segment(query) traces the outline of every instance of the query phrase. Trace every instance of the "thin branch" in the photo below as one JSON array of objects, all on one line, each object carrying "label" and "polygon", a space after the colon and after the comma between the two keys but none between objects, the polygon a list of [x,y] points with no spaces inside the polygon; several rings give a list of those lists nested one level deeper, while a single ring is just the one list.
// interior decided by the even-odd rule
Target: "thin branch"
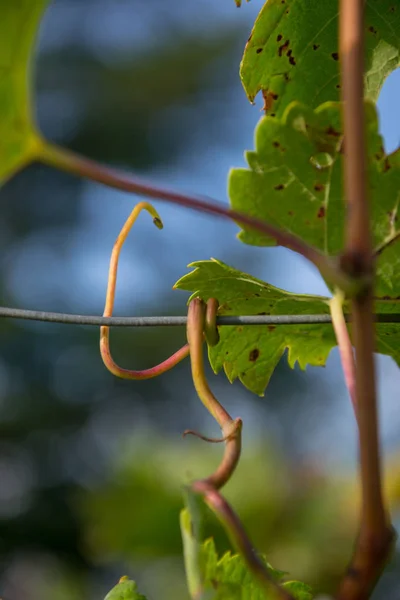
[{"label": "thin branch", "polygon": [[330,307],[333,326],[335,333],[341,359],[342,367],[345,381],[353,407],[357,419],[356,375],[356,370],[353,349],[346,323],[345,317],[343,313],[343,305],[344,297],[342,292],[337,291],[330,302]]},{"label": "thin branch", "polygon": [[[368,598],[387,559],[393,537],[383,502],[382,491],[374,357],[375,335],[373,319],[373,291],[371,283],[362,294],[352,300],[353,332],[356,354],[356,379],[357,411],[359,434],[361,487],[362,491],[362,509],[359,535],[351,565],[344,577],[338,595],[339,600],[364,600]],[[373,265],[372,245],[369,227],[369,212],[367,200],[363,89],[364,66],[363,62],[364,0],[340,0],[340,45],[339,52],[342,76],[342,94],[344,106],[345,157],[344,166],[345,190],[347,205],[347,215],[345,237],[345,246],[342,264],[352,276],[371,277],[372,283]]]},{"label": "thin branch", "polygon": [[[90,315],[79,315],[63,313],[30,310],[5,307],[0,307],[0,318],[10,318],[43,322],[96,326],[124,327],[187,326],[187,316],[156,316],[134,317],[106,317]],[[217,317],[217,326],[228,326],[243,325],[250,326],[271,325],[324,324],[333,322],[331,316],[327,314],[318,314],[316,315],[275,315],[221,316]],[[380,323],[400,323],[400,313],[376,313],[374,316],[376,321]],[[351,321],[351,315],[346,314],[345,318],[346,322]]]},{"label": "thin branch", "polygon": [[[198,211],[229,219],[274,239],[278,245],[288,248],[302,255],[317,267],[325,280],[342,289],[351,297],[355,292],[354,281],[343,272],[336,260],[325,255],[296,236],[258,219],[226,207],[221,204],[208,202],[197,197],[160,188],[144,180],[100,164],[43,140],[39,149],[39,159],[44,163],[63,170],[77,176],[83,177],[114,188],[146,197],[165,201]],[[357,282],[357,290],[363,285]]]}]

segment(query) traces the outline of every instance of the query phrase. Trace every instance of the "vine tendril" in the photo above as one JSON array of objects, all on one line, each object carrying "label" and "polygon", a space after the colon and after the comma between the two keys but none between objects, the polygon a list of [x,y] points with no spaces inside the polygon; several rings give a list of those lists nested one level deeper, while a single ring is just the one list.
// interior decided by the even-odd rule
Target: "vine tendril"
[{"label": "vine tendril", "polygon": [[[109,340],[109,326],[102,326],[100,329],[100,351],[102,359],[107,369],[113,374],[121,378],[131,380],[143,380],[155,377],[169,370],[184,359],[189,353],[189,345],[186,344],[167,359],[151,368],[143,370],[131,370],[120,367],[114,360],[111,354]],[[158,213],[150,203],[143,201],[135,206],[125,223],[114,245],[110,261],[109,272],[105,306],[103,314],[104,317],[111,317],[113,312],[119,258],[122,247],[134,223],[142,210],[146,210],[153,218],[153,222],[157,228],[162,229],[163,225],[162,221]]]}]

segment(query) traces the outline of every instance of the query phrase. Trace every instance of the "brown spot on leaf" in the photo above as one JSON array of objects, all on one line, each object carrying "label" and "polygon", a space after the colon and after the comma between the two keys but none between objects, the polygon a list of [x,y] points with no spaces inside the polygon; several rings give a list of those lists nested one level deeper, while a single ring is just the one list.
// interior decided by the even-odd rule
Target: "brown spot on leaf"
[{"label": "brown spot on leaf", "polygon": [[259,54],[263,51],[263,48],[257,48],[256,53]]},{"label": "brown spot on leaf", "polygon": [[335,88],[336,86],[336,89],[341,89],[341,85],[340,84],[336,84]]},{"label": "brown spot on leaf", "polygon": [[279,34],[277,37],[277,42],[280,42],[281,41],[283,36],[281,35],[283,34]]},{"label": "brown spot on leaf", "polygon": [[323,191],[325,188],[324,184],[320,183],[317,182],[314,186],[314,190],[317,191]]},{"label": "brown spot on leaf", "polygon": [[296,62],[293,56],[290,56],[289,61],[291,65],[295,66],[296,64]]},{"label": "brown spot on leaf", "polygon": [[265,312],[260,312],[256,314],[259,315],[260,315],[260,316],[268,314]]},{"label": "brown spot on leaf", "polygon": [[331,54],[331,57],[336,61],[340,60],[339,59],[339,54],[336,52],[335,52]]},{"label": "brown spot on leaf", "polygon": [[249,360],[252,362],[254,362],[259,358],[260,352],[258,348],[254,348],[254,349],[250,351],[249,356]]},{"label": "brown spot on leaf", "polygon": [[317,216],[319,218],[324,218],[325,216],[326,211],[324,206],[321,206],[319,209]]},{"label": "brown spot on leaf", "polygon": [[281,58],[282,56],[284,52],[285,54],[289,47],[289,40],[286,40],[284,44],[281,45],[278,49],[278,54]]},{"label": "brown spot on leaf", "polygon": [[269,115],[270,117],[274,117],[277,115],[274,113],[270,113]]},{"label": "brown spot on leaf", "polygon": [[253,34],[251,32],[247,42],[248,43],[251,41],[252,37]]},{"label": "brown spot on leaf", "polygon": [[368,31],[374,34],[374,35],[377,34],[377,30],[372,26],[369,26],[368,29]]},{"label": "brown spot on leaf", "polygon": [[340,137],[341,133],[333,128],[332,126],[329,126],[325,131],[326,134],[335,137]]},{"label": "brown spot on leaf", "polygon": [[278,191],[285,189],[285,186],[283,184],[279,184],[275,186],[274,185],[274,189]]},{"label": "brown spot on leaf", "polygon": [[258,293],[253,294],[257,297],[260,297],[260,294]]},{"label": "brown spot on leaf", "polygon": [[391,165],[387,156],[384,162],[383,168],[383,172],[387,172],[391,167]]},{"label": "brown spot on leaf", "polygon": [[276,326],[274,325],[268,325],[268,330],[271,331],[275,330],[276,328]]},{"label": "brown spot on leaf", "polygon": [[316,51],[320,46],[319,44],[313,44],[313,50]]},{"label": "brown spot on leaf", "polygon": [[288,211],[288,215],[292,216],[293,215],[293,211]]},{"label": "brown spot on leaf", "polygon": [[268,90],[263,90],[262,93],[264,104],[262,109],[266,112],[270,110],[273,106],[274,102],[278,97],[278,95]]},{"label": "brown spot on leaf", "polygon": [[280,143],[277,141],[275,141],[274,140],[273,145],[275,148],[279,148],[280,147]]},{"label": "brown spot on leaf", "polygon": [[290,80],[289,74],[285,72],[284,74],[284,78],[286,82],[289,82]]}]

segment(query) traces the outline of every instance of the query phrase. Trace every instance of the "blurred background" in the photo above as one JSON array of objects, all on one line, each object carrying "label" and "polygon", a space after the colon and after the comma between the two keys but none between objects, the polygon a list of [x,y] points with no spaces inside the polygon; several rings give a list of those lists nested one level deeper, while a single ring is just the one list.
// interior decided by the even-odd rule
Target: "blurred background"
[{"label": "blurred background", "polygon": [[[156,380],[136,383],[117,380],[105,370],[98,352],[99,331],[95,328],[4,320],[0,321],[0,594],[3,600],[100,600],[124,573],[135,579],[148,600],[187,599],[178,521],[182,483],[212,471],[222,450],[193,438],[182,440],[181,432],[189,427],[214,436],[218,431],[194,394],[188,361]],[[239,81],[238,66],[246,39],[262,2],[257,0],[237,10],[233,1],[138,0],[52,0],[40,30],[35,81],[38,123],[47,137],[85,155],[142,174],[156,182],[226,201],[226,178],[229,167],[244,165],[243,151],[253,146],[253,129],[260,116],[261,103],[250,106]],[[244,418],[244,447],[242,463],[225,493],[237,509],[255,543],[273,565],[311,584],[316,591],[333,591],[350,554],[357,525],[356,427],[334,350],[325,369],[289,370],[285,358],[279,365],[263,399],[249,394],[239,382],[231,386],[222,375],[210,375],[213,390],[234,416]],[[116,236],[137,199],[36,164],[18,175],[0,191],[0,288],[2,305],[73,313],[102,314],[109,257]],[[143,213],[121,255],[115,315],[184,315],[188,294],[171,288],[192,261],[215,257],[289,291],[323,293],[327,291],[313,268],[286,250],[245,247],[235,239],[236,225],[157,202],[165,227],[160,233]],[[395,521],[399,522],[400,481],[399,452],[398,368],[390,358],[378,357],[381,422],[386,454],[386,481]],[[146,368],[165,358],[185,341],[183,328],[112,331],[114,357],[125,367]],[[399,71],[387,80],[378,105],[387,151],[397,147],[400,134],[398,115]],[[400,556],[395,555],[373,597],[389,600],[400,597]],[[230,547],[224,534],[210,515],[206,534],[214,534],[221,553]]]}]

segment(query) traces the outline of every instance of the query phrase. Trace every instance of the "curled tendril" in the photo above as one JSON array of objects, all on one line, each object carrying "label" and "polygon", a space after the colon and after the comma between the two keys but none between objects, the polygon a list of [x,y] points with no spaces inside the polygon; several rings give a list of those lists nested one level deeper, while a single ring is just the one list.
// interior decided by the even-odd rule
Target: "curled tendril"
[{"label": "curled tendril", "polygon": [[[219,439],[210,438],[189,430],[183,435],[190,433],[208,442],[226,442],[225,450],[221,463],[213,474],[206,478],[192,482],[188,491],[202,496],[204,501],[215,514],[226,530],[233,544],[242,556],[248,568],[258,582],[266,597],[278,600],[293,600],[292,596],[272,579],[264,563],[254,549],[248,536],[239,518],[232,508],[219,491],[232,475],[239,461],[241,450],[241,438],[242,422],[241,418],[233,419],[211,392],[205,376],[202,346],[204,334],[209,344],[216,332],[216,313],[219,305],[215,300],[209,301],[206,307],[199,298],[195,298],[189,304],[187,328],[187,334],[190,350],[191,364],[193,381],[199,397],[205,406],[221,427],[223,437]],[[203,584],[201,570],[198,563],[198,553],[195,548],[192,558],[195,577],[193,581],[192,599],[196,600],[203,597]]]},{"label": "curled tendril", "polygon": [[193,430],[185,430],[182,437],[186,437],[186,435],[192,435],[210,443],[220,443],[228,441],[230,437],[236,434],[238,427],[240,427],[242,423],[240,418],[235,418],[237,419],[232,420],[230,426],[226,426],[226,433],[222,437],[218,438],[214,438],[205,436]]},{"label": "curled tendril", "polygon": [[[184,346],[163,362],[151,368],[143,370],[131,370],[122,368],[117,365],[112,357],[109,344],[109,326],[102,326],[100,329],[100,351],[104,364],[111,373],[121,378],[132,380],[142,380],[155,377],[169,370],[185,358],[189,353],[189,344]],[[135,206],[123,227],[114,245],[110,262],[106,301],[103,316],[108,317],[112,316],[115,294],[119,256],[123,245],[130,231],[138,216],[142,210],[147,210],[153,218],[153,222],[157,228],[162,229],[163,225],[162,221],[157,212],[152,205],[146,202],[140,202]]]},{"label": "curled tendril", "polygon": [[[223,437],[226,441],[224,456],[218,468],[204,483],[215,489],[219,489],[228,481],[237,465],[241,450],[241,435],[242,423],[241,419],[233,419],[215,397],[209,387],[204,372],[203,347],[203,339],[206,317],[206,307],[200,298],[195,298],[189,303],[187,329],[187,334],[190,350],[192,377],[198,395],[205,406],[221,427]],[[211,309],[215,311],[215,303]]]}]

